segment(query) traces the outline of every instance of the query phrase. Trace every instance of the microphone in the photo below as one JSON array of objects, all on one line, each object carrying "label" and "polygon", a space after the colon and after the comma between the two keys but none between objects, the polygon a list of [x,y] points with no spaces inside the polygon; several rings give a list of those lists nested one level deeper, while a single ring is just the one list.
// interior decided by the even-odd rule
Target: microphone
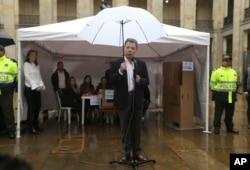
[{"label": "microphone", "polygon": [[136,78],[136,72],[137,62],[134,56],[132,59],[132,60],[134,63],[134,67],[133,74],[135,80]]},{"label": "microphone", "polygon": [[132,59],[132,61],[136,64],[137,61],[136,60],[134,56]]}]

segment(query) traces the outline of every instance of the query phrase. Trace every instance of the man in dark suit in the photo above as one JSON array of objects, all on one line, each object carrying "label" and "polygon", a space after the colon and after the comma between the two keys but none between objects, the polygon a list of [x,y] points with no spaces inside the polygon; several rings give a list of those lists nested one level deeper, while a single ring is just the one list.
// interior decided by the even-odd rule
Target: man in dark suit
[{"label": "man in dark suit", "polygon": [[122,136],[122,158],[119,160],[122,162],[127,161],[130,157],[132,151],[133,158],[138,160],[145,161],[146,159],[141,153],[140,143],[142,114],[143,107],[144,93],[144,89],[149,83],[148,73],[147,68],[145,62],[133,57],[138,47],[138,42],[134,39],[130,38],[125,41],[124,48],[124,57],[112,62],[110,74],[110,82],[114,85],[115,89],[114,98],[114,104],[118,110],[121,128]]},{"label": "man in dark suit", "polygon": [[57,68],[54,72],[51,77],[51,81],[53,86],[53,88],[55,92],[60,89],[62,90],[65,89],[68,82],[70,76],[66,69],[64,69],[64,65],[62,61],[59,61],[57,64]]}]

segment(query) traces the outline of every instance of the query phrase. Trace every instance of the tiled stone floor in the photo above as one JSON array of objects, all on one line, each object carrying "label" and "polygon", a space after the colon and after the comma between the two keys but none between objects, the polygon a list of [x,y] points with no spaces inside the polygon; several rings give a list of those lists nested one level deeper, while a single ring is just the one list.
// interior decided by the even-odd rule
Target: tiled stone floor
[{"label": "tiled stone floor", "polygon": [[[23,132],[21,137],[13,140],[9,139],[4,135],[0,135],[0,154],[8,154],[20,157],[26,160],[33,166],[34,170],[75,170],[86,169],[97,170],[132,169],[132,167],[118,164],[110,164],[109,161],[114,161],[119,159],[121,155],[121,148],[120,129],[119,124],[108,126],[104,125],[100,126],[97,122],[79,127],[74,119],[69,127],[63,120],[59,124],[53,117],[43,122],[44,132],[37,135],[33,135],[27,132]],[[234,119],[235,127],[241,131],[238,135],[227,133],[223,124],[220,135],[216,135],[211,133],[204,133],[202,129],[178,130],[162,124],[162,116],[155,113],[149,113],[148,118],[143,122],[142,136],[142,140],[141,144],[143,153],[148,159],[157,161],[154,163],[150,163],[141,165],[135,168],[146,170],[154,169],[159,170],[224,170],[229,170],[229,157],[230,153],[250,153],[250,131],[247,127],[246,112],[246,104],[243,97],[239,96],[239,101],[236,105],[236,110]],[[213,107],[213,103],[210,103],[209,130],[212,132]]]}]

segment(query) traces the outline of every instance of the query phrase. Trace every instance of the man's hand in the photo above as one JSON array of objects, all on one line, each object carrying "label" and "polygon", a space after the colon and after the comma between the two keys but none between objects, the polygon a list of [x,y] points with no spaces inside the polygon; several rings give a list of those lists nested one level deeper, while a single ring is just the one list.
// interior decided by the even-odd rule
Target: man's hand
[{"label": "man's hand", "polygon": [[135,82],[138,83],[139,83],[141,79],[139,75],[136,75],[136,77]]},{"label": "man's hand", "polygon": [[125,70],[126,70],[126,66],[125,62],[122,62],[119,69],[121,73],[122,72]]},{"label": "man's hand", "polygon": [[243,92],[243,95],[247,97],[249,96],[248,92]]}]

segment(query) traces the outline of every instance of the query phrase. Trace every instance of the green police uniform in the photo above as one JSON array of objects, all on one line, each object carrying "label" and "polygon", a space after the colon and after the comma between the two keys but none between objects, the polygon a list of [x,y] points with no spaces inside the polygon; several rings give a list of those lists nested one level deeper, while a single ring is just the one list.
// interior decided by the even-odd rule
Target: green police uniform
[{"label": "green police uniform", "polygon": [[[14,119],[13,100],[13,96],[14,90],[16,86],[17,80],[17,76],[18,70],[17,63],[12,60],[13,59],[7,58],[4,54],[0,59],[0,106],[2,114],[2,118],[1,116],[0,119],[4,119],[5,125],[8,131],[10,139],[15,137],[15,128]],[[0,51],[5,51],[3,50],[2,50]]]},{"label": "green police uniform", "polygon": [[217,69],[214,70],[211,75],[210,82],[210,86],[213,92],[212,96],[212,100],[216,101],[215,102],[215,107],[214,120],[213,124],[215,129],[220,129],[221,123],[221,117],[223,113],[224,108],[225,110],[225,122],[227,130],[230,131],[234,128],[233,119],[234,110],[235,106],[235,101],[237,101],[236,95],[237,87],[238,76],[236,71],[230,67],[224,67],[222,66]]}]

